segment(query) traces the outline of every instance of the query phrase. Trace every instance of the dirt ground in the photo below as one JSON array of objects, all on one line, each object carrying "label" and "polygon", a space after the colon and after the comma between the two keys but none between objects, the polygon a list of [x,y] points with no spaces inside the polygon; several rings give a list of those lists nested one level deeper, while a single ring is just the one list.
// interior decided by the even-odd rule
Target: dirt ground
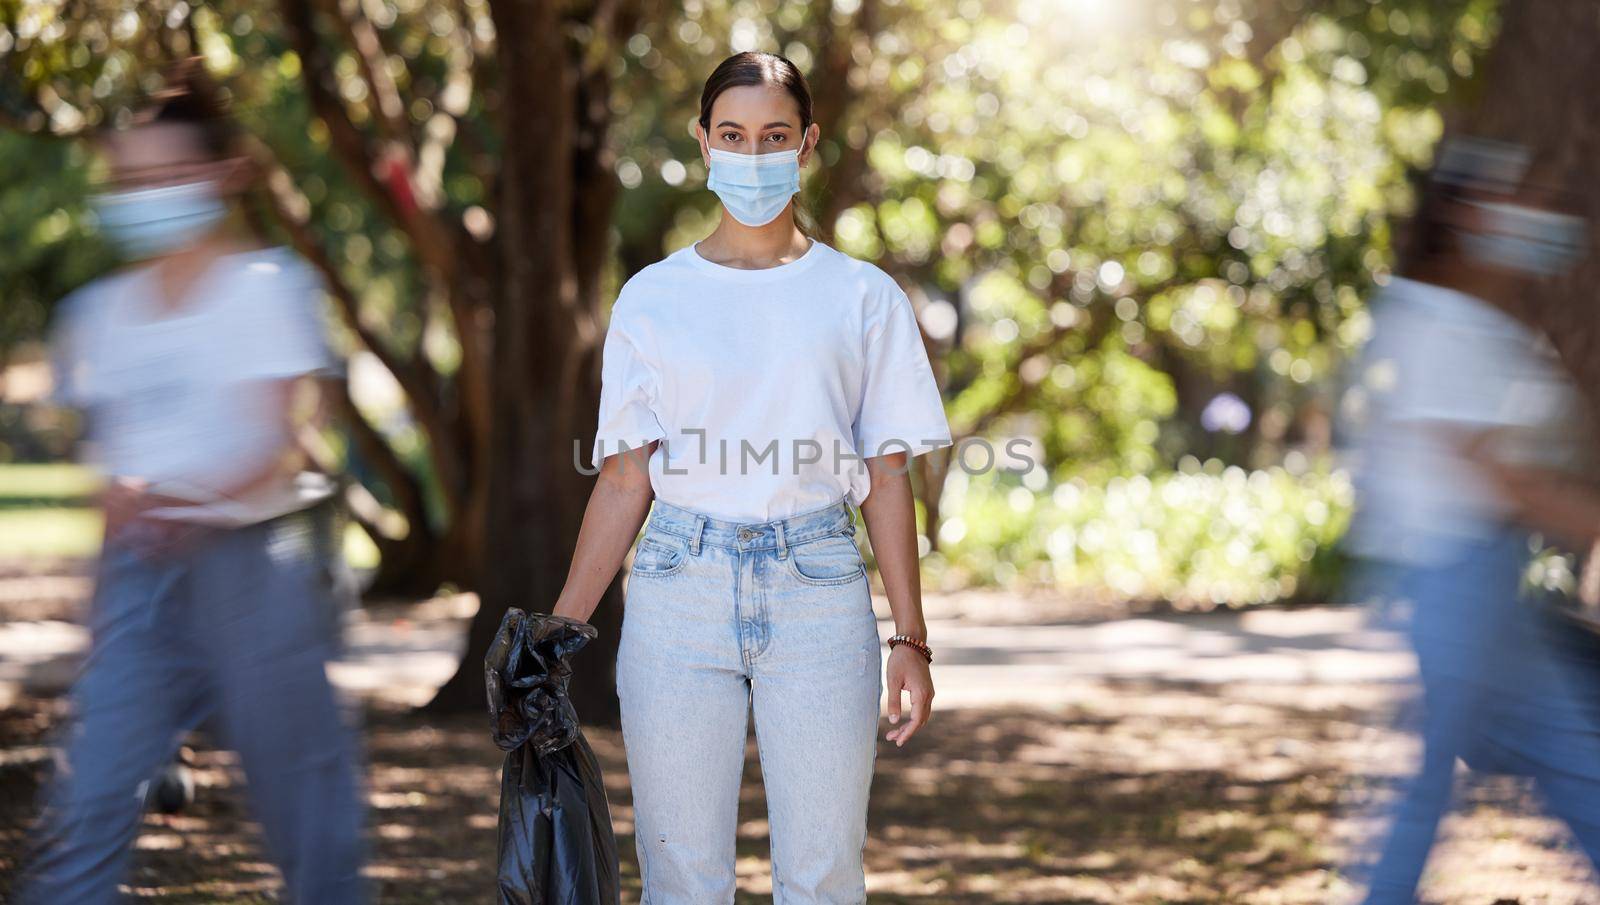
[{"label": "dirt ground", "polygon": [[[1317,903],[1344,901],[1351,889],[1339,870],[1354,842],[1378,825],[1362,815],[1387,795],[1415,752],[1413,740],[1373,723],[1397,697],[1393,682],[1271,679],[1196,681],[1118,674],[1080,676],[1050,694],[1019,694],[945,708],[906,749],[880,742],[866,854],[872,903]],[[382,903],[447,903],[492,901],[500,753],[491,745],[484,717],[426,718],[399,704],[368,697],[363,705],[373,855],[368,871]],[[1426,900],[1453,905],[1600,903],[1560,824],[1539,816],[1529,790],[1515,779],[1489,778],[1470,781],[1429,872]],[[230,756],[199,745],[195,757],[199,787],[196,805],[178,816],[147,815],[127,887],[139,902],[192,903],[274,902],[275,873],[257,846]],[[49,765],[51,733],[69,716],[64,698],[13,693],[0,710],[0,901],[4,901],[25,851],[38,786]],[[739,902],[771,901],[765,811],[754,741],[749,746],[738,844]],[[0,572],[0,619],[47,622],[70,615],[75,584]],[[604,766],[623,862],[626,901],[638,901],[626,762],[617,732],[593,729],[588,734]],[[1244,658],[1284,656],[1276,649],[1239,653]],[[969,618],[951,605],[948,619]],[[1018,682],[1038,674],[1018,669]]]}]

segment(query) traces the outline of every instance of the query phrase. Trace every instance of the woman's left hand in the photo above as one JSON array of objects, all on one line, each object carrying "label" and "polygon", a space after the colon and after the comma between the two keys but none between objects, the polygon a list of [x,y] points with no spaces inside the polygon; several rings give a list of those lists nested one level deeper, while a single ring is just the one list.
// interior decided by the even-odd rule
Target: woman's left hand
[{"label": "woman's left hand", "polygon": [[920,653],[908,645],[900,644],[891,649],[886,672],[886,682],[889,695],[889,722],[899,725],[902,712],[902,692],[909,694],[911,710],[909,721],[888,732],[885,737],[900,747],[916,733],[929,719],[934,692],[929,663]]}]

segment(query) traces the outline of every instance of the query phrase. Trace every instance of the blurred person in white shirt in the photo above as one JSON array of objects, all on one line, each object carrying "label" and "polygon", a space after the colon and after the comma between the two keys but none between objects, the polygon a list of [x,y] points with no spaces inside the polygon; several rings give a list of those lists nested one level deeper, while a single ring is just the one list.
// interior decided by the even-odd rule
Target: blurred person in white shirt
[{"label": "blurred person in white shirt", "polygon": [[[1572,519],[1515,491],[1514,482],[1551,474],[1580,475],[1592,451],[1581,399],[1541,330],[1529,300],[1538,281],[1566,271],[1584,251],[1584,221],[1556,210],[1558,196],[1530,178],[1528,155],[1516,146],[1459,138],[1445,143],[1424,188],[1400,273],[1372,299],[1373,337],[1359,361],[1353,395],[1360,418],[1355,466],[1358,500],[1348,546],[1366,559],[1365,576],[1379,594],[1406,602],[1404,625],[1416,652],[1423,691],[1423,761],[1394,808],[1393,823],[1368,880],[1367,905],[1413,904],[1422,870],[1451,797],[1457,759],[1476,769],[1533,776],[1590,858],[1600,864],[1600,732],[1595,677],[1571,628],[1523,586],[1536,532]],[[1582,500],[1581,479],[1569,477],[1571,501]]]},{"label": "blurred person in white shirt", "polygon": [[234,200],[251,186],[255,172],[193,64],[180,68],[172,89],[140,108],[131,124],[98,139],[110,173],[107,190],[94,199],[102,228],[131,266],[79,289],[61,305],[53,337],[55,400],[83,412],[89,458],[105,475],[105,538],[89,615],[92,649],[73,691],[75,725],[64,741],[64,769],[52,780],[19,897],[30,904],[116,902],[141,817],[136,789],[169,762],[184,735],[203,721],[242,759],[252,810],[293,901],[306,905],[365,901],[361,871],[364,819],[356,739],[343,721],[324,668],[336,640],[336,613],[315,512],[331,493],[328,482],[307,479],[296,456],[294,403],[301,380],[334,368],[317,315],[319,284],[314,272],[288,249],[258,247],[232,226]]}]

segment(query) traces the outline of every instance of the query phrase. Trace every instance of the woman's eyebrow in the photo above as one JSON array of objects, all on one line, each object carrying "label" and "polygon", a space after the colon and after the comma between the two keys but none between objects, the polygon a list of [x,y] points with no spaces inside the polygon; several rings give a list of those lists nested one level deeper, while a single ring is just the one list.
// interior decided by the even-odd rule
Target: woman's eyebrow
[{"label": "woman's eyebrow", "polygon": [[744,128],[742,125],[736,122],[724,120],[724,121],[718,123],[717,128],[727,127],[729,126],[740,129]]}]

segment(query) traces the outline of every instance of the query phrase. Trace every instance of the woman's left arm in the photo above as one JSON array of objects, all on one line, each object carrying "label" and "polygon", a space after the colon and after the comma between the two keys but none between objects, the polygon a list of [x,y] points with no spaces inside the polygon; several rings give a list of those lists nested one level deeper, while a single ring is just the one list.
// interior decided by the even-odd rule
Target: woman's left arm
[{"label": "woman's left arm", "polygon": [[[897,453],[865,459],[871,478],[871,490],[860,507],[898,633],[925,642],[927,631],[922,608],[916,524],[907,453]],[[929,720],[934,690],[928,661],[910,645],[900,644],[891,649],[886,672],[890,723],[899,725],[902,708],[902,693],[909,695],[911,712],[909,721],[888,732],[885,737],[900,747]]]}]

